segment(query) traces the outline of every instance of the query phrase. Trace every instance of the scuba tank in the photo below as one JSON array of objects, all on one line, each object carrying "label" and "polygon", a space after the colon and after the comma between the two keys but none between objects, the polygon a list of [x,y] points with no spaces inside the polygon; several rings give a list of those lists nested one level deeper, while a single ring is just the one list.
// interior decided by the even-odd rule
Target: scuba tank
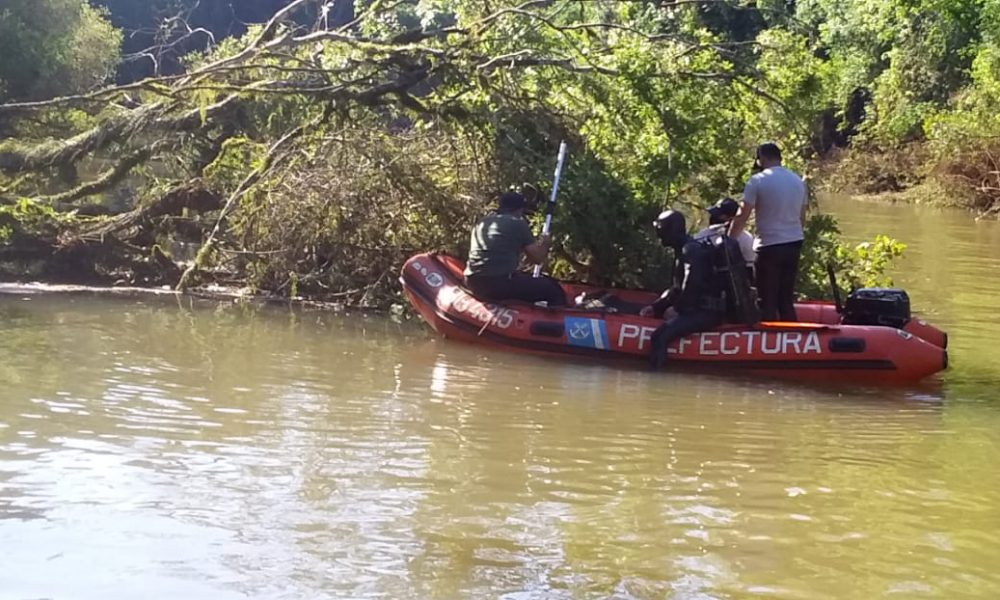
[{"label": "scuba tank", "polygon": [[754,325],[761,320],[755,291],[751,286],[749,274],[738,243],[727,235],[725,225],[718,225],[710,228],[711,232],[699,240],[711,247],[713,267],[717,278],[717,285],[723,290],[725,301],[727,322]]}]

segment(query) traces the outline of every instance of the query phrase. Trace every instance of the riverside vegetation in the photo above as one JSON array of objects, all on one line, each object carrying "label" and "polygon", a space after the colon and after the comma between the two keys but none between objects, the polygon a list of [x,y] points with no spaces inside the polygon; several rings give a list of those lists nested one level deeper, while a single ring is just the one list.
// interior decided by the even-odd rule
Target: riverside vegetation
[{"label": "riverside vegetation", "polygon": [[[3,277],[173,286],[184,289],[216,281],[283,296],[309,296],[384,307],[398,298],[397,267],[415,250],[438,249],[464,255],[469,227],[503,188],[524,183],[546,188],[560,139],[571,144],[560,192],[551,269],[557,275],[606,285],[661,286],[668,262],[648,230],[652,217],[668,204],[693,214],[723,194],[738,194],[749,172],[751,149],[762,139],[776,139],[787,149],[792,166],[806,172],[838,148],[855,156],[917,154],[911,183],[944,180],[971,208],[988,213],[998,206],[995,157],[999,139],[997,64],[1000,0],[715,1],[431,0],[268,0],[239,15],[217,1],[12,0],[0,14],[0,273]],[[826,296],[825,265],[833,262],[845,280],[858,285],[885,283],[885,269],[903,245],[885,236],[855,247],[840,242],[835,220],[819,213],[811,215],[799,291],[811,297]]]}]

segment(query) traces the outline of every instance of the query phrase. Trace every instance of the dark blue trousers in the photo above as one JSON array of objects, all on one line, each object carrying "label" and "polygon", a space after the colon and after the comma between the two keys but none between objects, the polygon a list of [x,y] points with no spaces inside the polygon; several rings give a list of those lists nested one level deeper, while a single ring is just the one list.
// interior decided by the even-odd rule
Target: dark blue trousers
[{"label": "dark blue trousers", "polygon": [[664,366],[667,360],[667,348],[670,343],[681,338],[691,334],[712,329],[721,324],[724,316],[719,311],[698,310],[678,315],[660,325],[653,333],[651,339],[651,348],[649,359],[651,368],[658,370]]},{"label": "dark blue trousers", "polygon": [[518,300],[529,302],[546,301],[550,307],[565,306],[567,303],[564,291],[557,281],[545,276],[534,278],[531,274],[522,272],[515,272],[509,275],[495,276],[471,275],[466,277],[466,285],[479,298],[495,302],[507,300]]}]

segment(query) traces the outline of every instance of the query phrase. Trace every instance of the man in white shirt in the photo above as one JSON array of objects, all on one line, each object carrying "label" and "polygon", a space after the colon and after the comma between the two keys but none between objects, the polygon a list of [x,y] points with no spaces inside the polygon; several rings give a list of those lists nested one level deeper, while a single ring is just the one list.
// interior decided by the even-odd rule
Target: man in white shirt
[{"label": "man in white shirt", "polygon": [[800,176],[782,166],[781,152],[777,145],[769,142],[759,145],[756,151],[756,163],[762,170],[752,176],[745,186],[742,209],[732,223],[730,235],[736,237],[743,231],[752,212],[756,211],[756,226],[757,236],[753,247],[757,250],[755,274],[763,321],[795,321],[794,290],[803,240],[807,195],[805,184]]},{"label": "man in white shirt", "polygon": [[[740,206],[733,198],[726,197],[707,209],[709,216],[709,225],[694,235],[695,239],[703,239],[716,233],[727,233],[728,225],[737,216]],[[739,245],[741,253],[749,269],[753,269],[756,257],[756,253],[753,247],[754,243],[754,238],[748,231],[744,230],[734,237]]]}]

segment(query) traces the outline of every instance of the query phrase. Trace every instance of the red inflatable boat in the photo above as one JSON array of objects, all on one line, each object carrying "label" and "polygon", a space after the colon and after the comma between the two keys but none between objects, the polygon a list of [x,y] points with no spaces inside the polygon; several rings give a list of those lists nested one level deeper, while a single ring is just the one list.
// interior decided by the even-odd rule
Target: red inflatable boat
[{"label": "red inflatable boat", "polygon": [[[727,325],[682,339],[670,346],[668,365],[685,364],[734,369],[816,380],[832,380],[871,383],[904,383],[917,381],[947,368],[946,335],[931,326],[916,324],[912,327],[938,339],[943,345],[933,344],[907,328],[871,325],[843,325],[833,304],[808,303],[798,306],[800,318],[811,322],[787,323],[760,323],[754,326]],[[630,314],[579,308],[546,308],[518,302],[496,304],[478,300],[463,285],[464,262],[444,254],[420,254],[409,259],[403,267],[400,280],[409,301],[434,330],[448,338],[533,353],[555,353],[604,357],[646,357],[650,348],[650,337],[661,321]],[[626,290],[613,292],[625,301],[645,304],[657,297],[653,292]],[[569,297],[597,289],[583,285],[562,283]]]}]

